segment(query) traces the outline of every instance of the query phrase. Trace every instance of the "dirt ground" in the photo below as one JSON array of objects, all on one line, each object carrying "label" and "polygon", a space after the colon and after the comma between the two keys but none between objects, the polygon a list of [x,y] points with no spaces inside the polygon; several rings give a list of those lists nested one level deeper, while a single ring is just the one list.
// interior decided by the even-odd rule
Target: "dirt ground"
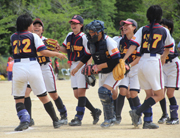
[{"label": "dirt ground", "polygon": [[[16,114],[15,104],[13,97],[11,94],[12,85],[11,87],[12,82],[4,81],[0,81],[0,137],[3,138],[114,138],[118,137],[125,138],[180,138],[180,125],[169,125],[163,124],[159,125],[159,129],[152,130],[148,130],[142,129],[142,125],[140,125],[139,129],[135,129],[132,124],[129,114],[130,107],[126,99],[122,113],[122,121],[120,125],[113,126],[108,129],[103,129],[99,126],[103,121],[103,113],[100,117],[99,122],[95,125],[92,124],[93,119],[88,109],[85,110],[85,114],[82,122],[82,126],[75,127],[67,126],[69,125],[59,127],[61,128],[55,129],[53,128],[51,119],[46,112],[42,104],[33,93],[31,93],[32,105],[32,116],[35,121],[35,125],[22,132],[15,132],[14,129],[19,123],[19,120]],[[77,100],[73,97],[73,92],[70,86],[70,80],[57,80],[57,86],[58,92],[67,108],[68,114],[68,121],[71,121],[76,113],[75,108],[76,110]],[[95,87],[91,87],[86,94],[89,99],[94,106],[102,110],[102,106],[98,97],[98,92],[97,94],[98,86],[98,81]],[[157,104],[153,106],[153,122],[157,124],[158,119],[162,116],[161,108],[158,102]],[[139,95],[141,102],[144,101],[145,94],[142,89]],[[175,94],[178,104],[180,103],[180,91],[176,91]],[[169,101],[167,99],[167,108],[169,112]],[[59,113],[54,105],[57,114],[59,117]],[[178,112],[180,115],[180,110]]]}]

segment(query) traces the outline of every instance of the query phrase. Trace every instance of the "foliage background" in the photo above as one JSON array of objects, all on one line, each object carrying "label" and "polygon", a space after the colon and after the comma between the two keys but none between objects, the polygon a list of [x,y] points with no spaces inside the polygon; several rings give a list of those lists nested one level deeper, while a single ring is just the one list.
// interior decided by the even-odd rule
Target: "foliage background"
[{"label": "foliage background", "polygon": [[12,55],[12,50],[10,44],[10,37],[16,30],[16,25],[15,27],[17,17],[22,14],[26,13],[30,15],[34,19],[38,17],[43,21],[45,30],[43,35],[46,37],[55,39],[59,40],[58,41],[61,45],[67,34],[67,33],[71,31],[70,26],[68,22],[73,16],[73,15],[77,14],[81,15],[84,19],[84,25],[94,20],[94,19],[98,19],[104,21],[106,29],[106,33],[111,36],[119,35],[119,21],[124,20],[128,18],[134,18],[138,23],[139,28],[149,23],[146,18],[146,12],[149,6],[156,4],[160,5],[163,10],[163,18],[167,18],[174,21],[174,31],[173,36],[177,44],[180,40],[180,25],[179,27],[180,21],[180,0],[170,0],[172,1],[166,0],[130,0],[126,1],[122,0],[0,0],[0,56],[7,57]]}]

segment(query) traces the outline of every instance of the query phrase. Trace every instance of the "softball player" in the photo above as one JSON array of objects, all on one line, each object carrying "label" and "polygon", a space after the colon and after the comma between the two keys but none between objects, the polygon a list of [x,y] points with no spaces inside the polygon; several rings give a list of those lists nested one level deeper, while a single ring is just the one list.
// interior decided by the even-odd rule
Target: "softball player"
[{"label": "softball player", "polygon": [[[61,47],[61,51],[67,52],[69,61],[71,61],[71,65],[70,69],[72,70],[77,66],[80,61],[80,60],[84,55],[84,46],[86,45],[87,41],[87,40],[83,32],[82,33],[83,27],[83,19],[82,17],[78,15],[74,15],[70,21],[68,22],[71,24],[71,28],[73,32],[68,33],[67,37],[66,38],[63,43],[63,46],[65,47]],[[81,72],[82,67],[75,76],[71,76],[71,86],[74,92],[74,96],[78,99],[78,104],[76,108],[77,114],[76,114],[74,119],[68,124],[71,126],[79,126],[81,125],[81,121],[83,118],[85,110],[85,106],[90,110],[94,120],[92,124],[96,124],[99,120],[99,116],[101,115],[101,110],[99,109],[95,109],[88,99],[85,95],[86,89],[88,88],[88,84],[86,82],[85,77]]]},{"label": "softball player", "polygon": [[117,49],[117,44],[113,39],[108,36],[104,34],[104,22],[98,20],[94,20],[94,21],[88,24],[85,29],[87,34],[88,42],[85,46],[85,54],[83,58],[81,60],[71,72],[72,76],[76,75],[76,71],[78,73],[82,67],[91,57],[92,56],[95,63],[92,68],[93,68],[94,72],[97,73],[101,70],[101,73],[99,73],[99,87],[98,91],[100,99],[102,103],[104,112],[104,121],[101,125],[101,127],[105,128],[109,127],[114,124],[115,119],[113,101],[111,91],[116,88],[116,87],[120,81],[116,81],[113,77],[112,69],[119,63],[120,54],[118,48]]},{"label": "softball player", "polygon": [[[180,86],[180,81],[179,83],[180,76],[179,72],[180,68],[179,66],[180,64],[180,60],[179,60],[177,51],[175,45],[175,42],[173,38],[172,38],[174,43],[174,47],[173,47],[170,49],[170,53],[166,59],[166,63],[163,65],[163,69],[165,86],[164,92],[167,92],[167,97],[169,98],[170,106],[170,115],[171,117],[169,121],[169,117],[167,113],[166,106],[166,101],[164,97],[164,99],[160,101],[161,108],[163,112],[163,114],[161,118],[160,118],[158,122],[159,124],[163,124],[165,122],[169,125],[175,124],[179,124],[178,113],[177,114],[178,107],[176,99],[174,96],[175,89],[176,90],[178,90]],[[160,24],[168,29],[169,29],[171,35],[172,35],[174,26],[172,21],[171,20],[163,19],[162,20],[160,23]]]},{"label": "softball player", "polygon": [[56,128],[60,127],[60,122],[55,113],[54,108],[46,93],[46,88],[44,83],[42,74],[40,66],[36,59],[37,55],[36,51],[40,52],[42,55],[47,56],[56,56],[59,58],[66,58],[64,55],[56,52],[52,52],[47,50],[39,36],[33,33],[31,33],[33,28],[32,19],[27,15],[22,15],[17,18],[16,24],[17,28],[17,32],[11,35],[11,46],[12,44],[14,62],[13,69],[12,94],[14,97],[16,105],[17,114],[20,120],[20,122],[19,126],[15,128],[15,131],[21,131],[28,128],[30,120],[30,116],[26,109],[25,110],[24,101],[25,91],[27,86],[27,82],[29,82],[34,93],[41,101],[44,105],[45,109],[50,116],[53,121],[53,125],[55,129]]},{"label": "softball player", "polygon": [[[121,121],[121,113],[124,103],[124,99],[128,92],[128,87],[129,87],[131,99],[132,101],[131,109],[136,109],[141,105],[140,102],[138,95],[140,88],[138,77],[138,67],[137,63],[139,62],[140,57],[136,57],[139,56],[136,49],[129,57],[125,62],[131,67],[130,71],[121,81],[119,85],[120,92],[116,102],[116,122],[114,123],[119,124]],[[130,45],[129,44],[130,41],[133,36],[137,30],[137,23],[135,20],[131,19],[128,19],[124,21],[123,19],[120,23],[121,27],[122,25],[124,35],[121,39],[121,37],[114,37],[114,40],[118,43],[118,47],[122,58],[123,57],[124,57]],[[129,100],[130,102],[130,99]]]},{"label": "softball player", "polygon": [[136,48],[137,46],[141,46],[140,51],[141,56],[140,60],[138,64],[139,68],[138,69],[138,76],[141,88],[145,90],[146,94],[146,99],[142,105],[136,110],[131,110],[130,113],[134,126],[138,126],[139,117],[141,116],[141,113],[145,111],[148,115],[148,117],[144,116],[144,121],[143,128],[146,129],[155,129],[159,127],[155,124],[152,123],[152,110],[151,106],[152,106],[157,102],[163,99],[164,98],[164,94],[163,89],[164,88],[162,66],[163,65],[171,47],[173,47],[173,42],[170,35],[169,30],[159,25],[162,15],[162,10],[160,6],[156,5],[153,5],[148,8],[147,13],[146,15],[150,23],[151,24],[140,28],[132,38],[130,43],[131,45],[123,59],[126,60]]},{"label": "softball player", "polygon": [[[37,52],[38,57],[38,61],[40,65],[42,72],[43,77],[45,84],[47,90],[52,99],[53,99],[58,110],[60,112],[61,120],[60,119],[61,124],[67,124],[67,112],[66,108],[63,103],[63,102],[57,92],[56,86],[55,77],[52,66],[51,66],[50,62],[50,58],[48,57],[43,56],[40,52]],[[42,21],[38,18],[36,18],[33,22],[33,32],[35,33],[43,40],[48,39],[43,36],[42,35],[44,30],[44,26]],[[26,108],[29,112],[30,116],[31,116],[31,101],[29,96],[30,96],[31,89],[27,88],[26,92],[26,96],[25,101]],[[30,125],[30,126],[34,124],[34,122],[32,118],[31,117]]]}]

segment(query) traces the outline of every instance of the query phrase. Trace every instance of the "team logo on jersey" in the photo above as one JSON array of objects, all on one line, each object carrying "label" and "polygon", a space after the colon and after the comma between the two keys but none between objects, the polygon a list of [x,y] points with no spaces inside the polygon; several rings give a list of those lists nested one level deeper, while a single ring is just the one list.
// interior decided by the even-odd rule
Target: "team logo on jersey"
[{"label": "team logo on jersey", "polygon": [[94,56],[98,59],[96,60],[100,60],[99,55]]},{"label": "team logo on jersey", "polygon": [[115,53],[119,51],[118,48],[115,48],[110,51],[113,53]]},{"label": "team logo on jersey", "polygon": [[134,36],[131,38],[134,40],[137,38]]},{"label": "team logo on jersey", "polygon": [[67,49],[70,49],[70,44],[72,43],[68,42],[67,45]]}]

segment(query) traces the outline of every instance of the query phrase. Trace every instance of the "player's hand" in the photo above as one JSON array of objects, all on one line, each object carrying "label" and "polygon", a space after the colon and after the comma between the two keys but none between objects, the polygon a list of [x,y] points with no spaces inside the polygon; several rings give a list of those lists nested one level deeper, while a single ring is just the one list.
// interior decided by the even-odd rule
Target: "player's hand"
[{"label": "player's hand", "polygon": [[92,71],[93,69],[93,74],[98,74],[98,72],[102,70],[99,66],[95,64],[94,66],[93,64]]},{"label": "player's hand", "polygon": [[165,58],[161,57],[161,61],[162,65],[164,65],[166,60]]},{"label": "player's hand", "polygon": [[74,68],[71,72],[71,74],[73,77],[78,70],[78,68]]},{"label": "player's hand", "polygon": [[63,59],[67,59],[67,58],[64,54],[60,53],[58,53],[57,57],[61,59],[62,60]]}]

